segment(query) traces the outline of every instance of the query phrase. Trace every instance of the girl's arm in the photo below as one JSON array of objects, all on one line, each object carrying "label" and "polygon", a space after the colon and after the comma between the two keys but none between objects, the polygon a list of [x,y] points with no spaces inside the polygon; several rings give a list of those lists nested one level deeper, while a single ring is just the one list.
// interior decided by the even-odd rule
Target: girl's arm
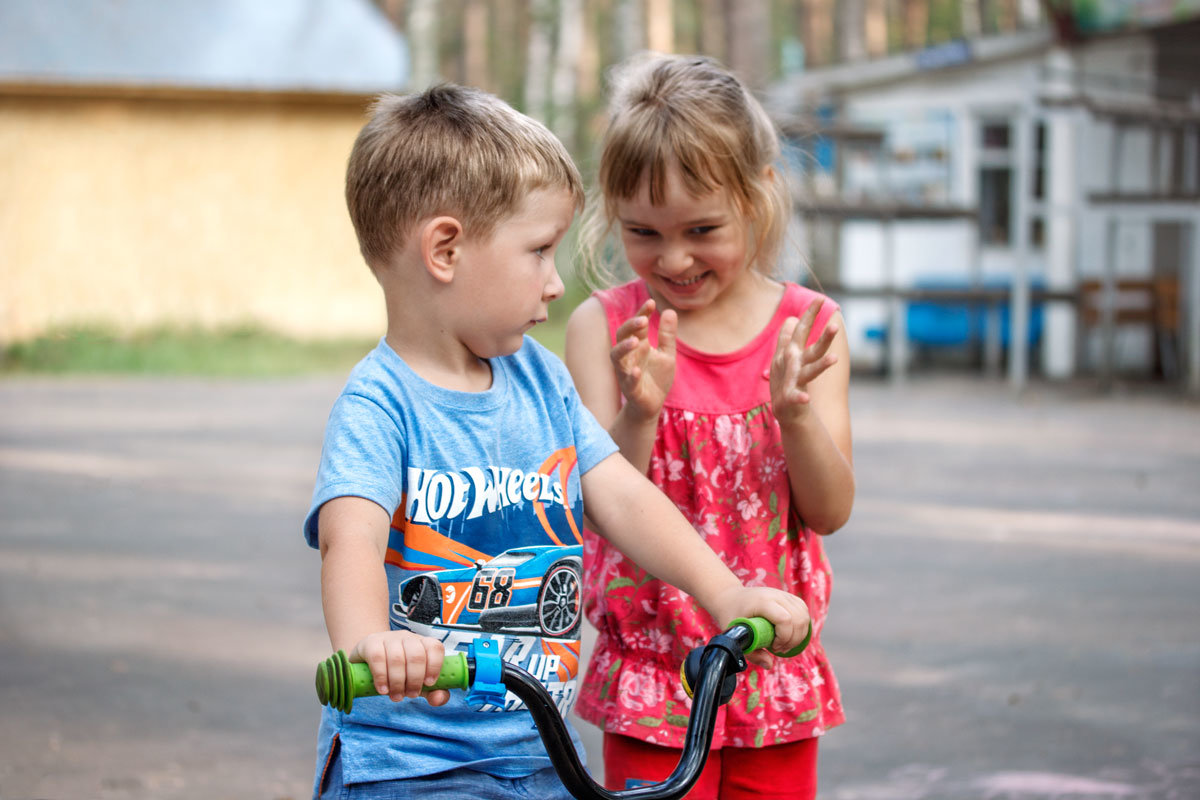
[{"label": "girl's arm", "polygon": [[807,526],[822,536],[833,533],[849,520],[855,493],[849,408],[849,350],[841,313],[833,315],[819,339],[807,348],[800,346],[807,340],[818,306],[815,302],[794,327],[785,326],[772,368],[773,409],[780,425],[782,441],[795,507]]},{"label": "girl's arm", "polygon": [[[423,686],[434,683],[442,667],[444,652],[441,642],[406,631],[391,631],[388,612],[389,592],[383,563],[391,522],[386,511],[376,503],[359,497],[346,496],[333,499],[321,506],[318,521],[321,567],[322,604],[332,648],[349,651],[350,661],[362,661],[370,665],[377,691],[395,700],[418,696]],[[431,705],[443,705],[449,698],[449,692],[441,690],[427,694]]]},{"label": "girl's arm", "polygon": [[[673,311],[666,312],[661,320],[658,348],[650,348],[648,337],[653,301],[647,301],[635,316],[621,325],[617,332],[617,345],[610,346],[607,318],[600,301],[591,296],[575,309],[567,323],[564,360],[584,404],[611,435],[625,458],[644,474],[648,469],[662,405],[674,375],[674,346],[675,316]],[[628,400],[622,404],[622,391]]]},{"label": "girl's arm", "polygon": [[746,588],[692,527],[671,501],[619,454],[613,454],[582,476],[584,505],[588,517],[602,535],[645,571],[691,595],[723,628],[737,617],[764,616],[776,626],[777,644],[772,648],[782,653],[798,645],[807,633],[810,618],[807,607],[801,599],[781,590],[763,587]]}]

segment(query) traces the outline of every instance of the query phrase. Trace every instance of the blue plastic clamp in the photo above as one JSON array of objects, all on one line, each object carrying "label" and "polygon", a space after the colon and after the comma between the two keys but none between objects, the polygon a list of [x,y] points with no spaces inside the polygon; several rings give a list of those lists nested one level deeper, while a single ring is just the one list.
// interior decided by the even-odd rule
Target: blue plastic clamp
[{"label": "blue plastic clamp", "polygon": [[500,654],[498,640],[478,638],[470,643],[469,652],[475,662],[475,670],[474,679],[465,699],[472,708],[480,708],[486,705],[503,707],[507,690],[502,681],[503,661]]}]

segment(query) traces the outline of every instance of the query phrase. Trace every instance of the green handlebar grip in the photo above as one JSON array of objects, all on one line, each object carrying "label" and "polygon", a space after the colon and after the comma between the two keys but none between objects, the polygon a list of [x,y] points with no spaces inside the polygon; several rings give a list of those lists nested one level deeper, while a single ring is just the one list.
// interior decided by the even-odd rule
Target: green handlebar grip
[{"label": "green handlebar grip", "polygon": [[[316,691],[320,703],[347,713],[351,711],[354,697],[377,696],[369,666],[360,662],[350,662],[344,651],[340,650],[318,665],[316,675]],[[435,684],[422,690],[424,692],[440,689],[469,689],[469,675],[466,653],[457,652],[446,655],[441,671]]]},{"label": "green handlebar grip", "polygon": [[[768,648],[774,640],[774,625],[768,620],[762,617],[754,617],[752,618],[738,618],[732,621],[731,626],[737,624],[743,624],[751,630],[753,637],[751,644],[746,649],[746,653],[762,648]],[[812,625],[810,620],[808,632],[802,642],[790,651],[781,655],[785,657],[793,657],[799,654],[808,646],[812,636]]]}]

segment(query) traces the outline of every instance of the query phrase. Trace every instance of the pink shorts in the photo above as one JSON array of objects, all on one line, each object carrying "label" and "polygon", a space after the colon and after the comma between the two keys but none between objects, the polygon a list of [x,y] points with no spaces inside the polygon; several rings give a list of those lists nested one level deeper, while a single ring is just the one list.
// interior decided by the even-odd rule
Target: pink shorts
[{"label": "pink shorts", "polygon": [[[818,738],[810,738],[794,742],[757,748],[728,747],[711,750],[699,780],[686,797],[690,800],[761,800],[766,797],[781,800],[814,800],[817,793],[817,764]],[[603,752],[606,789],[619,790],[646,782],[663,781],[677,765],[681,753],[678,749],[649,744],[637,739],[617,734],[604,733]]]}]

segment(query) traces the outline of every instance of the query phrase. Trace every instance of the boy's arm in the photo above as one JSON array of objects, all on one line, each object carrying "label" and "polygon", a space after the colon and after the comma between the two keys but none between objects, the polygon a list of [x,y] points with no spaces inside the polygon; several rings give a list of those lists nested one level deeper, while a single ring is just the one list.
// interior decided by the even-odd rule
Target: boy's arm
[{"label": "boy's arm", "polygon": [[605,459],[582,476],[582,485],[587,516],[604,537],[647,572],[691,595],[723,628],[737,617],[763,616],[776,626],[775,650],[785,652],[800,644],[807,633],[810,619],[807,608],[801,599],[781,590],[762,587],[746,588],[691,526],[666,495],[617,453]]},{"label": "boy's arm", "polygon": [[[434,683],[441,669],[444,653],[441,642],[411,632],[389,630],[389,593],[384,562],[390,526],[388,513],[378,504],[360,497],[345,496],[332,499],[320,508],[318,522],[321,568],[322,601],[327,628],[333,648],[347,650],[351,661],[362,661],[370,665],[377,691],[394,699],[418,696],[423,686]],[[441,705],[449,699],[449,692],[439,691],[428,694],[430,704]]]},{"label": "boy's arm", "polygon": [[658,416],[640,417],[630,405],[621,403],[621,393],[612,362],[607,320],[602,304],[594,297],[590,297],[578,306],[567,321],[564,360],[583,403],[609,433],[625,458],[643,473],[648,468],[657,428]]}]

